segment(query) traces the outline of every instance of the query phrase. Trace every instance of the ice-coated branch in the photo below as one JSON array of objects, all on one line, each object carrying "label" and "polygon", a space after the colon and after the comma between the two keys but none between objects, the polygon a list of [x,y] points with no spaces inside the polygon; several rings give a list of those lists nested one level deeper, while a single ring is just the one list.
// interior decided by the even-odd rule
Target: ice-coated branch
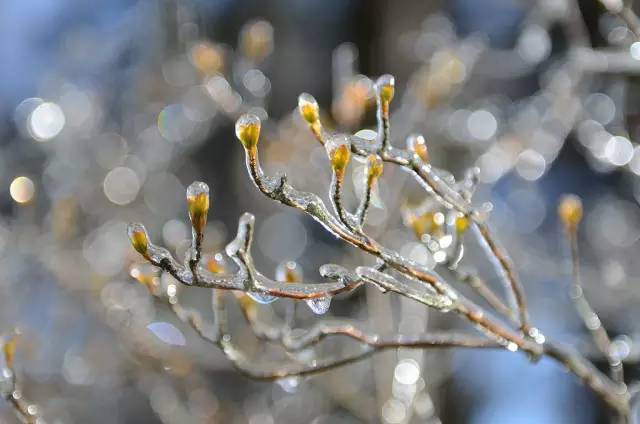
[{"label": "ice-coated branch", "polygon": [[487,253],[499,276],[507,288],[510,302],[514,305],[513,310],[514,308],[517,312],[521,329],[525,335],[530,335],[532,329],[529,324],[528,309],[524,290],[518,278],[512,262],[505,250],[499,246],[488,226],[486,223],[474,221],[472,226],[481,244]]},{"label": "ice-coated branch", "polygon": [[287,297],[297,299],[312,299],[330,296],[353,289],[360,285],[360,281],[342,280],[326,283],[284,283],[267,278],[255,269],[250,252],[253,234],[254,216],[245,212],[239,220],[237,237],[227,245],[226,252],[238,267],[238,272],[231,274],[215,274],[206,269],[201,262],[202,257],[201,246],[203,231],[209,204],[209,188],[204,182],[194,182],[187,191],[187,202],[193,229],[192,249],[185,259],[187,266],[182,265],[165,249],[151,243],[146,230],[142,224],[134,223],[129,225],[128,232],[132,245],[143,257],[153,265],[170,274],[183,285],[228,290],[241,290],[259,296]]},{"label": "ice-coated branch", "polygon": [[366,221],[367,215],[371,202],[372,192],[377,180],[379,179],[383,172],[383,164],[381,158],[375,154],[370,154],[367,158],[367,162],[365,178],[365,189],[360,203],[356,212],[356,216],[358,227],[362,228]]},{"label": "ice-coated branch", "polygon": [[[313,299],[321,297],[329,297],[342,291],[353,289],[364,282],[371,282],[386,291],[395,291],[435,308],[447,311],[454,303],[455,293],[448,289],[441,289],[445,294],[413,287],[373,268],[364,268],[358,271],[364,278],[335,265],[325,265],[319,270],[323,276],[336,282],[330,283],[305,284],[288,281],[274,281],[265,277],[255,269],[250,252],[253,237],[254,217],[246,213],[239,219],[237,237],[226,246],[225,252],[236,264],[239,270],[231,275],[216,273],[201,265],[203,231],[209,206],[208,189],[205,183],[196,182],[187,189],[187,203],[193,230],[192,251],[185,260],[186,266],[180,265],[167,250],[151,244],[145,228],[140,224],[130,224],[129,237],[134,248],[153,265],[170,274],[184,285],[212,288],[217,303],[221,303],[222,295],[216,293],[218,289],[243,291],[255,298],[263,299],[268,296],[301,299]],[[468,339],[463,337],[422,339],[397,335],[379,342],[374,341],[379,337],[359,332],[349,332],[345,326],[330,331],[341,334],[347,333],[367,345],[359,354],[331,359],[295,368],[280,368],[270,373],[266,371],[258,372],[253,364],[242,361],[243,354],[234,347],[224,324],[223,306],[213,306],[217,316],[217,331],[212,331],[198,312],[180,304],[175,296],[169,296],[169,305],[179,319],[193,328],[204,339],[220,346],[236,366],[257,377],[307,374],[346,364],[364,357],[376,350],[406,345],[406,347],[451,346],[459,344],[469,347],[498,346],[490,340]],[[264,330],[260,333],[269,340],[279,339],[286,349],[289,343],[295,343],[295,339],[285,339],[285,331],[273,332]],[[367,238],[353,234],[373,248],[377,249]],[[384,257],[390,257],[395,254],[384,249],[380,253]],[[265,178],[258,168],[254,174]],[[323,205],[317,204],[318,209],[324,209]],[[253,163],[258,164],[257,154]]]},{"label": "ice-coated branch", "polygon": [[347,137],[343,135],[335,135],[327,140],[324,144],[329,158],[332,172],[332,178],[330,186],[330,195],[331,203],[336,214],[342,223],[351,230],[355,230],[355,218],[348,213],[345,208],[342,201],[342,190],[344,182],[345,171],[350,159],[350,150],[349,141]]},{"label": "ice-coated branch", "polygon": [[369,346],[379,348],[427,348],[438,347],[501,348],[500,345],[486,338],[454,333],[432,333],[413,336],[400,334],[382,335],[364,331],[355,324],[336,322],[319,322],[299,336],[288,335],[283,340],[285,346],[290,350],[295,351],[307,348],[328,337],[339,335],[351,338]]},{"label": "ice-coated branch", "polygon": [[570,245],[573,282],[571,292],[571,298],[579,315],[583,322],[586,329],[588,329],[595,345],[604,356],[609,364],[612,377],[617,383],[624,384],[624,378],[623,365],[621,360],[614,350],[610,337],[597,314],[584,294],[581,277],[579,261],[578,236],[578,227],[582,217],[582,203],[579,197],[572,195],[565,195],[559,203],[558,212],[561,221],[564,227],[566,236]]},{"label": "ice-coated branch", "polygon": [[518,319],[510,308],[504,304],[501,299],[497,296],[477,274],[458,268],[451,269],[451,271],[454,277],[461,282],[468,284],[472,288],[497,312],[508,319],[516,325],[520,325]]},{"label": "ice-coated branch", "polygon": [[[362,157],[374,153],[379,154],[383,161],[393,163],[412,173],[428,192],[445,207],[457,211],[474,227],[480,239],[515,301],[521,335],[516,333],[489,315],[477,305],[459,294],[435,272],[419,265],[380,245],[361,231],[354,231],[340,219],[333,216],[317,195],[298,191],[289,184],[284,176],[275,178],[266,176],[260,167],[256,146],[259,134],[259,123],[250,130],[251,138],[238,137],[245,147],[249,172],[256,186],[268,197],[285,205],[299,209],[310,215],[330,232],[350,244],[378,258],[383,265],[377,269],[358,268],[358,276],[367,282],[373,283],[386,290],[391,290],[442,310],[451,310],[464,317],[499,345],[511,351],[522,350],[534,359],[545,354],[561,362],[604,399],[612,407],[624,415],[629,411],[629,397],[624,386],[611,381],[580,356],[561,347],[545,350],[544,338],[538,330],[529,326],[525,297],[512,265],[506,254],[497,244],[485,223],[483,214],[471,206],[468,200],[469,195],[452,187],[430,164],[424,162],[418,153],[388,147],[383,149],[381,139],[373,143],[354,136],[350,136],[351,152]],[[415,293],[403,286],[387,272],[382,272],[383,267],[394,271],[406,278],[422,284]],[[433,300],[432,293],[452,301],[445,307]],[[241,122],[258,121],[257,117],[243,117]]]},{"label": "ice-coated branch", "polygon": [[[529,325],[526,301],[523,289],[509,258],[498,245],[483,218],[483,213],[475,209],[463,195],[448,184],[441,176],[439,172],[428,163],[428,152],[423,138],[410,142],[407,150],[395,148],[389,144],[388,106],[393,96],[393,79],[389,76],[384,76],[379,79],[376,85],[378,96],[378,139],[373,142],[361,138],[354,135],[349,137],[352,153],[365,158],[372,154],[379,155],[382,160],[399,166],[412,175],[421,186],[445,207],[459,212],[472,222],[481,243],[491,258],[498,274],[506,289],[514,309],[517,313],[520,320],[520,326],[524,334],[528,335],[531,330]],[[317,107],[315,100],[309,95],[305,93],[305,104],[312,104]],[[319,140],[329,140],[333,138],[324,133]],[[265,184],[254,177],[254,182],[259,186]],[[252,177],[257,176],[256,172],[250,170]],[[319,122],[319,117],[314,116],[315,122]]]},{"label": "ice-coated branch", "polygon": [[288,377],[314,374],[357,362],[383,350],[400,348],[415,349],[442,348],[500,348],[500,345],[489,340],[470,336],[453,334],[430,334],[419,336],[405,336],[397,335],[389,337],[361,333],[354,327],[346,326],[342,327],[325,328],[326,333],[321,333],[320,329],[316,334],[321,338],[330,335],[342,335],[350,337],[365,344],[355,352],[319,359],[312,359],[307,362],[296,363],[289,360],[280,364],[266,364],[248,357],[234,346],[229,338],[223,339],[221,343],[226,354],[240,371],[253,378],[270,380]]},{"label": "ice-coated branch", "polygon": [[[449,298],[452,304],[444,309],[454,311],[468,319],[496,341],[513,350],[522,349],[534,357],[542,353],[539,345],[523,338],[503,326],[493,318],[485,314],[472,302],[460,295],[435,272],[406,259],[394,251],[383,247],[365,234],[353,232],[331,214],[317,195],[296,190],[287,182],[285,177],[274,178],[266,176],[260,167],[256,148],[259,132],[258,117],[252,116],[240,118],[239,123],[251,122],[255,126],[251,129],[236,127],[236,132],[245,149],[249,171],[257,187],[270,198],[288,206],[304,211],[325,227],[328,231],[352,245],[379,258],[390,268],[411,279],[422,282],[422,294],[407,296],[416,300],[433,290],[440,295]],[[396,292],[405,295],[410,294],[400,287]],[[246,134],[251,134],[251,138],[241,138]],[[254,165],[258,169],[251,169]]]},{"label": "ice-coated branch", "polygon": [[630,395],[625,386],[613,382],[605,376],[591,363],[585,359],[576,351],[553,342],[547,341],[544,345],[544,352],[546,356],[554,359],[565,366],[566,368],[580,379],[611,407],[620,414],[625,417],[629,415],[630,411]]},{"label": "ice-coated branch", "polygon": [[[200,337],[213,344],[219,346],[237,369],[252,378],[265,379],[273,379],[312,374],[335,368],[359,361],[382,350],[396,348],[424,349],[431,348],[500,348],[501,346],[489,339],[454,333],[433,333],[415,336],[398,334],[380,335],[359,329],[356,325],[341,321],[321,322],[298,337],[284,327],[270,327],[257,322],[251,314],[245,314],[256,336],[267,341],[277,342],[287,351],[293,353],[314,346],[327,337],[336,336],[348,337],[362,344],[354,353],[298,362],[290,360],[284,362],[268,363],[247,357],[233,342],[233,337],[226,326],[226,311],[223,292],[213,289],[212,294],[215,324],[206,323],[199,312],[182,305],[175,294],[167,295],[154,286],[149,286],[150,292],[156,297],[165,299],[180,321],[192,327]],[[327,266],[325,271],[327,275],[337,279],[352,278],[352,274],[339,266]]]}]

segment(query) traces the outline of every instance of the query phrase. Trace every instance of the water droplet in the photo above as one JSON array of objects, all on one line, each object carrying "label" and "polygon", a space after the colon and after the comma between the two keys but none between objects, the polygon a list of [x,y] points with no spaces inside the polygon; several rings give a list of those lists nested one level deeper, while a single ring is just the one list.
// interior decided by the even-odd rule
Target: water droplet
[{"label": "water droplet", "polygon": [[155,322],[148,325],[147,328],[150,331],[159,339],[163,342],[172,345],[184,346],[186,342],[185,338],[181,331],[173,325],[169,323],[165,322]]},{"label": "water droplet", "polygon": [[318,298],[310,299],[305,301],[309,307],[315,314],[322,315],[326,313],[329,310],[331,302],[331,297],[322,297]]},{"label": "water droplet", "polygon": [[269,304],[275,302],[277,299],[277,297],[270,295],[258,292],[247,292],[246,294],[252,299],[256,302],[262,304]]}]

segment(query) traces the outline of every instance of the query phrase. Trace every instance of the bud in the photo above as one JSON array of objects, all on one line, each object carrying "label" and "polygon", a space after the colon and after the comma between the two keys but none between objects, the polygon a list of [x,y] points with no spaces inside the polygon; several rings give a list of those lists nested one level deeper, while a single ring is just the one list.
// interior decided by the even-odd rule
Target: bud
[{"label": "bud", "polygon": [[193,227],[197,234],[202,234],[207,222],[207,216],[209,208],[209,188],[207,184],[203,182],[195,181],[187,189],[186,196],[189,216]]},{"label": "bud", "polygon": [[276,270],[276,280],[281,282],[292,283],[298,283],[302,282],[302,271],[300,266],[296,262],[292,261],[287,261],[279,264]]},{"label": "bud", "polygon": [[378,179],[382,175],[383,171],[383,164],[382,160],[378,155],[374,154],[370,154],[367,158],[367,174],[368,180],[372,181]]},{"label": "bud", "polygon": [[418,134],[413,134],[408,137],[406,142],[407,144],[407,148],[411,151],[418,155],[422,161],[426,163],[429,161],[429,157],[427,145],[425,139],[422,135]]},{"label": "bud", "polygon": [[328,140],[325,146],[329,157],[332,168],[336,173],[342,173],[345,169],[350,159],[350,147],[348,138],[344,135],[338,135],[334,136]]},{"label": "bud", "polygon": [[561,221],[566,228],[571,230],[576,229],[582,218],[583,210],[581,199],[577,195],[571,194],[562,196],[558,208],[558,213]]},{"label": "bud", "polygon": [[138,223],[130,223],[128,227],[128,234],[131,243],[134,249],[143,256],[146,257],[148,256],[148,249],[149,245],[148,236],[145,228],[142,224]]},{"label": "bud", "polygon": [[298,98],[298,107],[300,114],[303,118],[308,124],[313,124],[319,120],[319,107],[317,102],[314,97],[307,93],[302,93]]},{"label": "bud", "polygon": [[246,150],[253,150],[256,148],[259,138],[261,126],[261,121],[255,114],[248,113],[241,116],[236,122],[235,130],[237,137],[243,145]]},{"label": "bud", "polygon": [[375,87],[376,92],[382,103],[388,105],[394,97],[395,89],[395,80],[393,76],[388,74],[385,74],[378,78],[376,82]]},{"label": "bud", "polygon": [[8,340],[3,344],[2,348],[5,359],[5,362],[9,368],[13,368],[13,363],[15,356],[16,348],[17,350],[18,336],[14,335]]},{"label": "bud", "polygon": [[458,235],[462,234],[468,230],[469,226],[469,220],[466,216],[462,215],[460,215],[455,218],[455,228]]}]

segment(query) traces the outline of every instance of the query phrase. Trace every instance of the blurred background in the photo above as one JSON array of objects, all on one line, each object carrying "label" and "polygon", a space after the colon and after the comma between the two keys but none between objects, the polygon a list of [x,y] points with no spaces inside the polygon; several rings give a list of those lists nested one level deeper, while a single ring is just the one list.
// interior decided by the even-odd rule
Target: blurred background
[{"label": "blurred background", "polygon": [[[0,335],[20,334],[15,363],[21,390],[45,423],[213,422],[236,423],[573,423],[606,422],[611,417],[605,406],[558,365],[544,360],[534,365],[509,352],[387,351],[360,363],[311,377],[257,383],[237,373],[219,350],[201,340],[129,274],[140,259],[130,247],[125,231],[128,221],[144,222],[154,240],[182,258],[191,241],[183,193],[192,180],[207,181],[213,192],[205,249],[219,253],[235,234],[238,216],[246,210],[256,215],[256,239],[252,250],[259,270],[269,276],[284,261],[296,261],[313,282],[320,264],[335,262],[351,268],[368,262],[365,256],[333,238],[309,218],[269,201],[251,185],[232,129],[238,115],[249,110],[264,118],[261,154],[268,173],[286,172],[296,187],[326,195],[330,174],[323,148],[315,142],[295,110],[301,91],[316,96],[329,127],[350,132],[376,127],[372,79],[389,72],[397,79],[391,122],[393,144],[403,145],[407,135],[418,132],[426,137],[432,162],[460,179],[469,166],[481,169],[475,203],[492,202],[490,222],[513,258],[530,300],[532,321],[550,337],[570,343],[605,369],[571,303],[567,246],[555,214],[561,194],[574,191],[584,199],[585,215],[580,241],[585,291],[611,334],[628,376],[638,377],[636,340],[640,340],[640,264],[636,260],[640,235],[640,164],[637,75],[640,71],[640,43],[624,22],[596,0],[452,0],[448,1],[282,0],[113,0],[105,3],[76,0],[3,0],[0,11]],[[437,227],[416,228],[414,208],[424,193],[404,175],[390,168],[376,190],[369,222],[373,236],[413,259],[434,266],[439,255],[420,238]],[[467,328],[466,323],[373,290],[362,289],[334,300],[327,316],[355,318],[377,331],[419,333],[431,329]],[[463,262],[499,289],[499,281],[474,243]],[[177,287],[183,299],[210,319],[209,295],[202,289]],[[244,347],[259,357],[268,351],[240,321],[235,329]],[[265,321],[285,315],[290,301],[280,300],[257,311]],[[362,164],[355,164],[346,200],[354,204],[361,191]],[[319,318],[304,304],[296,308],[295,327],[306,328]],[[0,420],[17,423],[10,405],[0,401]]]}]

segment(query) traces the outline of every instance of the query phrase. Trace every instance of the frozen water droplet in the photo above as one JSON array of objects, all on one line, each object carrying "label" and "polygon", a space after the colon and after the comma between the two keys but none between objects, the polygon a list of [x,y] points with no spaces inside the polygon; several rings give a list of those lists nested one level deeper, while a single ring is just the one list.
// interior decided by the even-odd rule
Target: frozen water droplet
[{"label": "frozen water droplet", "polygon": [[250,113],[246,113],[239,118],[236,123],[236,129],[245,126],[256,125],[260,125],[261,123],[260,119],[257,115]]},{"label": "frozen water droplet", "polygon": [[186,342],[185,338],[181,331],[173,325],[169,323],[165,322],[155,322],[147,325],[147,329],[153,333],[156,337],[165,343],[172,345],[184,346]]},{"label": "frozen water droplet", "polygon": [[258,292],[247,292],[246,294],[252,299],[256,302],[262,304],[268,304],[272,303],[277,300],[277,297],[270,295]]},{"label": "frozen water droplet", "polygon": [[395,85],[395,80],[393,76],[389,74],[386,74],[381,76],[376,80],[375,84],[375,88],[377,92],[381,92],[385,87],[394,87]]},{"label": "frozen water droplet", "polygon": [[326,313],[329,310],[331,302],[331,297],[322,297],[306,300],[306,302],[309,307],[315,314],[322,315]]},{"label": "frozen water droplet", "polygon": [[188,199],[189,198],[194,198],[200,194],[204,194],[208,195],[209,193],[209,186],[205,183],[200,181],[196,181],[194,182],[188,186],[186,194]]},{"label": "frozen water droplet", "polygon": [[339,133],[331,136],[326,142],[325,147],[328,152],[334,151],[342,146],[350,147],[350,142],[348,137],[344,134]]}]

